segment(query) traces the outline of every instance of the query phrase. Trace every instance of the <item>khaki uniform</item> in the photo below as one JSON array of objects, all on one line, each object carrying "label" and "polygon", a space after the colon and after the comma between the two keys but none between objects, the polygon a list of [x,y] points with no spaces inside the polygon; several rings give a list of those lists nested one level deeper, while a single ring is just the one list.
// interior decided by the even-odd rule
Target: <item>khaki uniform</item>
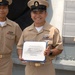
[{"label": "khaki uniform", "polygon": [[[26,41],[44,41],[49,42],[47,43],[51,45],[51,48],[57,48],[58,50],[62,50],[63,48],[61,39],[59,33],[58,29],[57,29],[49,24],[47,23],[45,23],[43,29],[39,32],[35,29],[34,24],[34,22],[32,25],[24,29],[24,30],[18,43],[17,47],[18,49],[22,49],[23,47],[23,43]],[[56,56],[46,56],[46,61],[43,65],[43,63],[33,62],[27,62],[26,65],[25,71],[25,75],[55,75],[55,71],[53,66],[52,63],[52,59]],[[40,66],[37,66],[36,63],[40,64]]]},{"label": "khaki uniform", "polygon": [[19,39],[22,32],[22,31],[18,24],[8,19],[6,19],[6,21],[5,26],[1,27],[0,25],[0,75],[12,75],[12,66],[13,66],[11,57],[12,49],[15,42],[17,44]]}]

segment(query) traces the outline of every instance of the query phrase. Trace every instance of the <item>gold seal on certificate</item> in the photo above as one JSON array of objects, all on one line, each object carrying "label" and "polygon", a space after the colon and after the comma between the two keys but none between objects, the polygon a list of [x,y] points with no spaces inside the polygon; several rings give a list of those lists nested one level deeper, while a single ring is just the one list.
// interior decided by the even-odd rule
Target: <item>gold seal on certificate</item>
[{"label": "gold seal on certificate", "polygon": [[42,62],[45,61],[44,50],[45,52],[46,46],[46,42],[38,42],[30,41],[26,41],[25,43],[24,41],[23,49],[22,58],[26,61],[38,61]]}]

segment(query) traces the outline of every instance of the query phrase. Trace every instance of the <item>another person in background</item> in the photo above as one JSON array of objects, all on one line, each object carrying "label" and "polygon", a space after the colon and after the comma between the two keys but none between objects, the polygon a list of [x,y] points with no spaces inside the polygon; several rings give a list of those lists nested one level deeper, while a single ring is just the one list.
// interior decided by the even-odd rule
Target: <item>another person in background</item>
[{"label": "another person in background", "polygon": [[13,64],[11,56],[12,52],[12,49],[15,42],[17,44],[19,39],[22,32],[22,31],[18,24],[10,20],[6,17],[9,11],[8,5],[9,7],[10,2],[13,2],[11,0],[7,1],[9,0],[0,0],[0,75],[12,75],[12,70]]},{"label": "another person in background", "polygon": [[25,73],[25,75],[55,75],[55,70],[53,66],[52,61],[53,58],[61,53],[63,49],[62,41],[60,35],[59,30],[53,26],[46,22],[46,20],[45,20],[47,16],[47,8],[49,4],[48,3],[46,0],[30,0],[28,3],[28,5],[31,11],[31,17],[34,22],[34,23],[29,26],[26,28],[24,30],[18,43],[17,47],[18,51],[19,59],[22,60],[22,55],[23,45],[25,41],[40,41],[38,42],[42,41],[46,41],[48,44],[48,45],[44,53],[44,54],[46,58],[46,59],[45,63],[38,62],[34,62],[30,61],[31,62],[26,62]]}]

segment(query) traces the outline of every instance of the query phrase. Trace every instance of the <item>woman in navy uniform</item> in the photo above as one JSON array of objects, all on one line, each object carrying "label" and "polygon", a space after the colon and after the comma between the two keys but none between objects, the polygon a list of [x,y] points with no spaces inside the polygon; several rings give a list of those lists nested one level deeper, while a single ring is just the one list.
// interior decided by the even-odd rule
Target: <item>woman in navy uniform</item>
[{"label": "woman in navy uniform", "polygon": [[63,48],[62,41],[60,35],[59,30],[48,23],[47,23],[45,19],[46,19],[47,15],[47,11],[46,11],[48,6],[49,6],[48,2],[45,0],[30,0],[28,3],[28,5],[31,11],[31,17],[34,22],[34,23],[29,26],[26,28],[24,30],[18,43],[17,47],[18,51],[19,59],[22,60],[22,53],[23,45],[24,41],[44,41],[48,42],[48,45],[44,53],[44,54],[46,58],[46,59],[45,63],[35,62],[26,62],[25,73],[25,75],[55,75],[55,70],[52,63],[52,59],[56,56],[62,52]]}]

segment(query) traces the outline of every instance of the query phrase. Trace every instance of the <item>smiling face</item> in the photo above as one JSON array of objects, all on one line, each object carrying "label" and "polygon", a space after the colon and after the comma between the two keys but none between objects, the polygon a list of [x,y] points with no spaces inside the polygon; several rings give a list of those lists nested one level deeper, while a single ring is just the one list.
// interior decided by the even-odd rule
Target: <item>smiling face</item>
[{"label": "smiling face", "polygon": [[40,26],[44,25],[47,14],[48,13],[44,10],[40,11],[31,11],[31,17],[34,22],[35,26],[39,27]]},{"label": "smiling face", "polygon": [[7,5],[5,6],[0,6],[0,21],[4,21],[5,20],[8,13],[8,6]]}]

